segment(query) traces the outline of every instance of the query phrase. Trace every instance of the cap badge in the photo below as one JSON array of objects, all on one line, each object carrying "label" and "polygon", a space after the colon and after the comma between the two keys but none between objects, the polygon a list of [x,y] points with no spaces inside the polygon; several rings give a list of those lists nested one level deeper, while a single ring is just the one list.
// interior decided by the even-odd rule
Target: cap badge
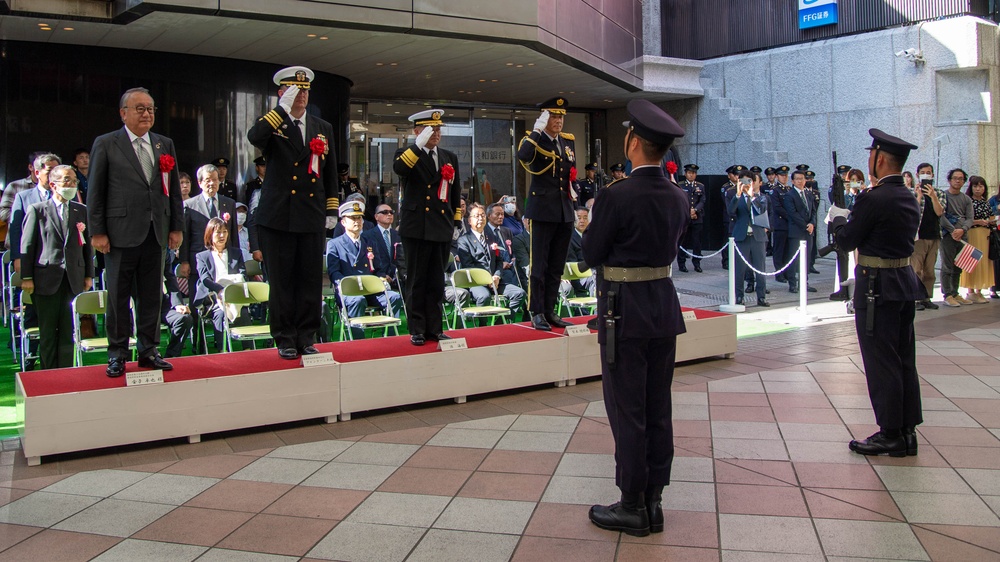
[{"label": "cap badge", "polygon": [[301,82],[306,81],[307,77],[305,72],[301,70],[295,72],[295,80]]},{"label": "cap badge", "polygon": [[353,207],[353,211],[355,212],[359,212],[361,211],[359,203],[354,203]]},{"label": "cap badge", "polygon": [[437,120],[439,120],[441,117],[441,112],[436,111],[432,113],[432,119]]}]

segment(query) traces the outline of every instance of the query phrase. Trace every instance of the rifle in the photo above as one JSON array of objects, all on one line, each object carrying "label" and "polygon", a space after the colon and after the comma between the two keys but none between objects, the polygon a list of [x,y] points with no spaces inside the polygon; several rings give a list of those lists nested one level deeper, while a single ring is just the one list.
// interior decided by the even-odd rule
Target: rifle
[{"label": "rifle", "polygon": [[[834,150],[832,154],[833,159],[834,173],[832,187],[832,204],[843,209],[847,208],[845,197],[845,187],[843,178],[837,171],[838,165],[837,154]],[[824,247],[819,249],[817,253],[820,257],[824,257],[830,253],[836,250],[836,244],[833,242]]]}]

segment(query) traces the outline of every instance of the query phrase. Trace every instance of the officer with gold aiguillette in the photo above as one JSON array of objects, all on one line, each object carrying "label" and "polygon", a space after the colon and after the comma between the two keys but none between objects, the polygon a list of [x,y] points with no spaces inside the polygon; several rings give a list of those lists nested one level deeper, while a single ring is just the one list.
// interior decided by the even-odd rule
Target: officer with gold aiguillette
[{"label": "officer with gold aiguillette", "polygon": [[670,116],[647,100],[633,100],[626,106],[630,117],[624,151],[634,166],[631,175],[598,192],[593,209],[593,219],[583,238],[583,254],[588,265],[603,268],[598,287],[598,339],[600,346],[605,404],[615,443],[616,483],[621,491],[621,501],[609,506],[592,506],[589,519],[599,527],[638,536],[663,531],[662,490],[669,482],[674,449],[671,416],[671,389],[677,336],[686,331],[676,291],[669,271],[691,216],[688,196],[665,175],[661,161],[675,138],[684,136],[684,129]]},{"label": "officer with gold aiguillette", "polygon": [[533,328],[540,330],[551,330],[551,326],[564,327],[570,325],[556,315],[555,310],[560,282],[572,233],[575,206],[578,198],[574,184],[576,179],[576,159],[574,135],[562,132],[568,103],[564,97],[556,97],[539,104],[541,115],[536,121],[531,132],[522,139],[516,155],[522,166],[532,176],[524,215],[530,220],[531,239],[528,307]]}]

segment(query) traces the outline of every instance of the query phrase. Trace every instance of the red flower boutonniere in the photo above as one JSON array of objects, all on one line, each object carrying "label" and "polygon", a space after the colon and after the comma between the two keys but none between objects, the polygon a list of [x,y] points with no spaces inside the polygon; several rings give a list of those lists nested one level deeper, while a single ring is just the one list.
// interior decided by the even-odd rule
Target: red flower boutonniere
[{"label": "red flower boutonniere", "polygon": [[76,227],[78,231],[78,237],[79,245],[81,246],[85,245],[84,230],[85,232],[86,227],[85,223],[81,222],[77,222]]},{"label": "red flower boutonniere", "polygon": [[678,168],[675,162],[671,161],[668,161],[665,165],[666,170],[669,174],[673,174],[677,172]]},{"label": "red flower boutonniere", "polygon": [[223,220],[228,223],[229,222],[231,217],[230,213],[226,212],[227,213],[223,213]]},{"label": "red flower boutonniere", "polygon": [[569,181],[574,183],[577,179],[577,175],[578,175],[576,167],[575,166],[570,168],[569,177]]},{"label": "red flower boutonniere", "polygon": [[455,176],[455,169],[450,163],[446,163],[440,168],[440,172],[442,180],[439,185],[439,192],[438,194],[440,201],[445,202],[449,201],[448,187],[452,182]]},{"label": "red flower boutonniere", "polygon": [[175,159],[169,154],[161,154],[159,161],[159,166],[162,176],[162,184],[164,195],[169,197],[169,175],[176,165]]},{"label": "red flower boutonniere", "polygon": [[309,142],[309,148],[312,156],[311,157],[308,172],[318,177],[319,176],[320,160],[320,156],[324,157],[328,152],[328,144],[326,138],[322,135],[318,135]]},{"label": "red flower boutonniere", "polygon": [[500,254],[498,243],[493,242],[490,247],[494,252],[496,256],[499,256]]}]

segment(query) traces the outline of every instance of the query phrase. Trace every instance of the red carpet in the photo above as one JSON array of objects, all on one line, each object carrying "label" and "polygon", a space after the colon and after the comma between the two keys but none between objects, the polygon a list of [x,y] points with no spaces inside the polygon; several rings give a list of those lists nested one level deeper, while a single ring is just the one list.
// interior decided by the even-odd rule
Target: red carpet
[{"label": "red carpet", "polygon": [[[280,359],[274,348],[230,353],[192,356],[170,359],[175,369],[164,373],[164,382],[174,382],[299,368],[299,362]],[[126,387],[125,377],[111,379],[106,376],[104,364],[76,368],[28,372],[19,374],[27,396],[39,396]],[[316,346],[321,352],[332,352],[336,361],[344,363],[421,354],[437,353],[436,344],[430,342],[421,348],[410,344],[408,334],[402,336],[320,344]],[[449,336],[466,338],[469,348],[475,348],[531,341],[562,336],[564,330],[556,328],[551,332],[532,330],[527,323],[521,323],[450,331]],[[726,315],[725,313],[693,309],[699,319]],[[573,324],[583,324],[593,316],[565,318]],[[127,372],[139,371],[137,363],[127,363]]]}]

